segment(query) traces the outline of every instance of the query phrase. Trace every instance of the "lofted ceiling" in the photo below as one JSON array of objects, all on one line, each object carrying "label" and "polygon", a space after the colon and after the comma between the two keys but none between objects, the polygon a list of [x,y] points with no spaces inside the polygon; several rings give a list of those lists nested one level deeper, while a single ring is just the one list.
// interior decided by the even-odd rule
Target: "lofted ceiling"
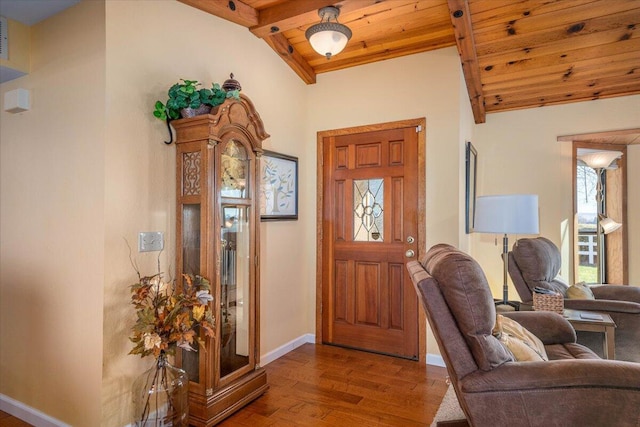
[{"label": "lofted ceiling", "polygon": [[[453,46],[457,46],[476,123],[485,123],[487,113],[635,94],[640,93],[640,0],[317,0],[178,0],[184,3],[248,28],[255,36],[263,39],[308,84],[315,83],[318,74],[397,57]],[[319,21],[318,8],[335,4],[341,11],[339,22],[348,26],[354,34],[344,51],[329,60],[314,51],[304,36],[306,29]]]}]

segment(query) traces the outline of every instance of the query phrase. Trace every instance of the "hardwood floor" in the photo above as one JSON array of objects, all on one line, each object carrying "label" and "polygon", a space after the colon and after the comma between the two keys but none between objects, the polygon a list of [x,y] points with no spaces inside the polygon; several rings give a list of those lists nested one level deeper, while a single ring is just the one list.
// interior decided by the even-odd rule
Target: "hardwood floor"
[{"label": "hardwood floor", "polygon": [[12,416],[6,412],[0,411],[0,427],[30,427],[31,425],[17,418]]},{"label": "hardwood floor", "polygon": [[265,366],[270,387],[267,393],[219,425],[222,426],[404,426],[429,426],[447,389],[446,378],[446,369],[422,364],[418,362],[330,346],[306,344]]},{"label": "hardwood floor", "polygon": [[[265,394],[219,425],[223,427],[241,426],[350,426],[429,426],[447,389],[445,368],[424,365],[418,362],[324,345],[306,344],[265,366],[270,388]],[[0,411],[0,427],[25,427],[29,424]]]}]

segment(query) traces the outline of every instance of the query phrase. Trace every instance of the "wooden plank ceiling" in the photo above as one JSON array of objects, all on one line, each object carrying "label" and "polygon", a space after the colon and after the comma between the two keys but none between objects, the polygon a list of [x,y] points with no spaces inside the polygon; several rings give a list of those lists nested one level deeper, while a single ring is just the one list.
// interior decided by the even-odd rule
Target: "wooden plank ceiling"
[{"label": "wooden plank ceiling", "polygon": [[[640,93],[640,0],[332,0],[178,0],[184,3],[246,27],[256,36],[264,40],[308,84],[315,83],[317,74],[457,45],[476,123],[485,123],[487,113],[628,95]],[[306,29],[319,21],[318,8],[334,4],[342,10],[338,21],[348,26],[354,34],[343,51],[329,60],[314,51],[304,36]]]}]

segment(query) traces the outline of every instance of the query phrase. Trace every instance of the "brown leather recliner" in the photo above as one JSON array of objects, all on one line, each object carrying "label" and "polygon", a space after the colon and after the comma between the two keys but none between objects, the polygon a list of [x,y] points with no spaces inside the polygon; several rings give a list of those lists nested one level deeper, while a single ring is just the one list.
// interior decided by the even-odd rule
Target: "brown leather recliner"
[{"label": "brown leather recliner", "polygon": [[[605,313],[610,315],[616,324],[615,337],[615,347],[616,359],[629,361],[640,362],[640,287],[617,285],[596,285],[590,287],[596,299],[564,299],[565,308],[592,311]],[[560,251],[554,243],[543,237],[520,239],[509,253],[509,274],[523,303],[532,304],[532,291],[536,286],[554,290],[566,296],[568,285],[557,277],[561,267],[561,258]],[[578,332],[578,342],[583,344],[602,355],[602,340],[599,333],[589,332]]]},{"label": "brown leather recliner", "polygon": [[575,333],[568,321],[558,314],[549,312],[513,312],[505,314],[523,325],[543,341],[550,361],[528,362],[515,362],[510,352],[492,335],[496,314],[493,298],[482,269],[471,257],[449,245],[441,244],[432,247],[420,261],[408,262],[407,267],[439,347],[460,404],[471,426],[584,426],[637,426],[640,422],[640,364],[618,361],[601,360],[589,349],[575,343]]}]

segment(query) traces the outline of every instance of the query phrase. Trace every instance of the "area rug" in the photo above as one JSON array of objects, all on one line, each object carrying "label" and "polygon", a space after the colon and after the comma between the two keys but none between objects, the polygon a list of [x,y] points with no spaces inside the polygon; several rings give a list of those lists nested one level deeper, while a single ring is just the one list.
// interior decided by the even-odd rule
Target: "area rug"
[{"label": "area rug", "polygon": [[453,387],[450,385],[447,390],[439,407],[435,417],[430,427],[436,427],[438,421],[461,420],[467,418],[466,417],[459,404]]}]

